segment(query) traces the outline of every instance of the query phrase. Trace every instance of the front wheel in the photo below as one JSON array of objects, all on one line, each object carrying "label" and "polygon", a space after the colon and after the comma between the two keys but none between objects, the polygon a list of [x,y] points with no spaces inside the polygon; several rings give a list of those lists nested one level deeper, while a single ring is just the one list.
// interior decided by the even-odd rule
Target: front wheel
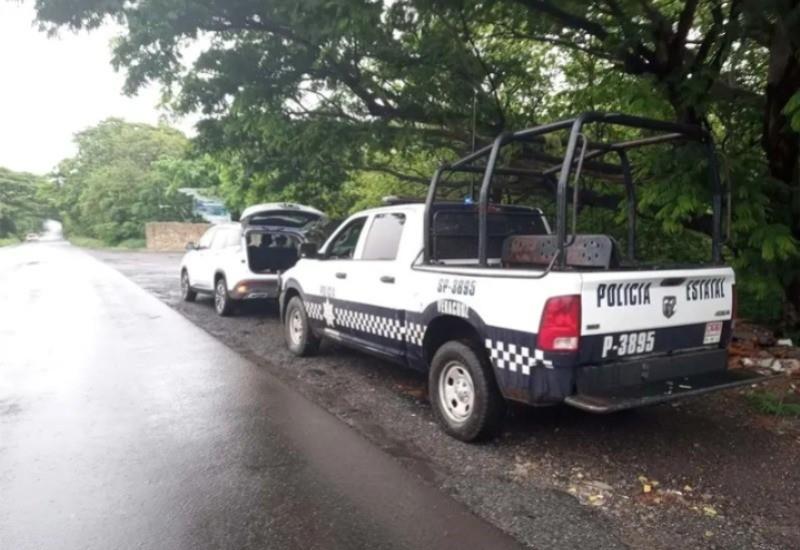
[{"label": "front wheel", "polygon": [[227,288],[227,283],[225,277],[220,277],[215,284],[214,301],[214,305],[216,313],[221,316],[230,316],[234,310],[234,300],[229,295]]},{"label": "front wheel", "polygon": [[285,314],[285,340],[290,351],[297,356],[308,356],[316,354],[320,345],[320,338],[314,334],[310,326],[307,314],[300,296],[294,296],[288,303]]},{"label": "front wheel", "polygon": [[498,388],[488,359],[482,351],[470,343],[458,341],[450,341],[441,346],[436,352],[432,361],[429,376],[429,393],[432,405],[438,420],[448,434],[463,441],[469,442],[489,438],[499,432],[505,413],[505,402]]},{"label": "front wheel", "polygon": [[181,291],[182,299],[187,302],[192,302],[196,300],[197,294],[191,287],[188,272],[184,269],[181,274]]}]

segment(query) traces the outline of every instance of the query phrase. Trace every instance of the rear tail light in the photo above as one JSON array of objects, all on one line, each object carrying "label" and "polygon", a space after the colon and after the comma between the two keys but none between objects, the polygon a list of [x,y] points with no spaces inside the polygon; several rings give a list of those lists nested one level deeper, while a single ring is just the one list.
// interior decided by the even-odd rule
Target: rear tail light
[{"label": "rear tail light", "polygon": [[542,314],[537,342],[537,348],[546,351],[577,351],[579,343],[581,316],[581,295],[557,296],[549,299],[546,303]]}]

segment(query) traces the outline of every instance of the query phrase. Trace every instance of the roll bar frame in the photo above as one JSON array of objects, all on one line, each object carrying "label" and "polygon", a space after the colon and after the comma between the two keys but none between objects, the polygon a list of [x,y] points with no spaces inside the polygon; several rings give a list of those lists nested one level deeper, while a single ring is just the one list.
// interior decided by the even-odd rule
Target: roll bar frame
[{"label": "roll bar frame", "polygon": [[[677,140],[690,140],[704,144],[709,161],[709,178],[712,191],[712,209],[713,213],[711,258],[713,263],[721,263],[722,239],[722,189],[713,139],[710,133],[701,127],[616,113],[586,112],[576,117],[514,132],[503,132],[493,142],[454,162],[442,165],[434,172],[425,201],[423,263],[430,263],[432,248],[433,206],[442,175],[446,173],[483,173],[478,199],[479,232],[478,247],[478,262],[481,267],[488,267],[488,214],[491,185],[494,175],[541,176],[546,179],[558,172],[556,195],[556,234],[558,249],[556,267],[566,268],[567,226],[568,180],[574,164],[578,141],[584,126],[588,124],[616,125],[655,131],[662,134],[643,138],[615,143],[590,142],[588,150],[583,158],[585,162],[612,152],[617,154],[626,191],[628,218],[627,230],[628,234],[627,253],[631,259],[635,258],[636,244],[636,192],[627,151],[634,148]],[[528,169],[496,166],[502,148],[514,142],[527,142],[540,139],[546,134],[569,129],[563,162],[540,172]],[[485,166],[474,166],[473,162],[486,159]]]}]

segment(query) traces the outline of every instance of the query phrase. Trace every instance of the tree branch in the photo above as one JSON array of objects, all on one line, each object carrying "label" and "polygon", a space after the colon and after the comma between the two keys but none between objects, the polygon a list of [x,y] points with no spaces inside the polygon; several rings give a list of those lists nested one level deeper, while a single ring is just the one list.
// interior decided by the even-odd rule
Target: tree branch
[{"label": "tree branch", "polygon": [[517,2],[534,12],[542,12],[548,14],[561,23],[569,27],[582,30],[602,40],[608,36],[608,32],[602,25],[575,14],[569,13],[556,5],[546,0],[517,0]]}]

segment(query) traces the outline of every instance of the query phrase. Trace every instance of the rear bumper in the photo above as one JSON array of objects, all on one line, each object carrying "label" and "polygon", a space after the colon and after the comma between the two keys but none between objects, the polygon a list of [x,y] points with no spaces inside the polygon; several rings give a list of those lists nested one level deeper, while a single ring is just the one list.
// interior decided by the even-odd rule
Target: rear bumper
[{"label": "rear bumper", "polygon": [[232,298],[239,300],[258,299],[270,299],[277,298],[280,290],[278,278],[276,275],[274,279],[246,280],[239,281],[230,292]]},{"label": "rear bumper", "polygon": [[576,368],[576,393],[564,398],[566,404],[594,413],[605,413],[666,402],[678,399],[760,382],[770,377],[746,371],[727,369],[727,349],[714,349],[594,366]]}]

